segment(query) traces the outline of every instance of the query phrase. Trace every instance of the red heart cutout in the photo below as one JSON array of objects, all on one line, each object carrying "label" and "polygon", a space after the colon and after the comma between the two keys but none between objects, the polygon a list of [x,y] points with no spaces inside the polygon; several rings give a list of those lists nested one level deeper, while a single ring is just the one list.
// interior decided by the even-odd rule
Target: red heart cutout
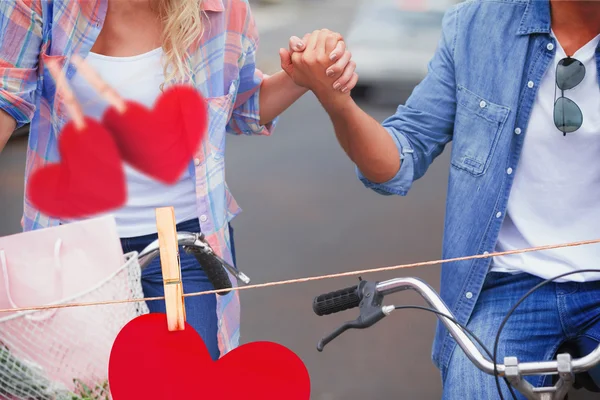
[{"label": "red heart cutout", "polygon": [[256,342],[243,345],[228,353],[217,361],[213,361],[200,336],[187,322],[185,330],[168,332],[166,314],[152,313],[135,318],[121,330],[112,347],[109,364],[109,384],[113,400],[158,400],[203,399],[235,400],[243,399],[280,400],[308,400],[310,396],[310,377],[301,359],[286,347],[270,342]]},{"label": "red heart cutout", "polygon": [[152,111],[138,103],[130,101],[126,102],[126,111],[122,114],[113,107],[108,108],[103,117],[103,123],[113,134],[124,160],[139,171],[160,181],[169,184],[174,184],[184,172],[201,142],[207,127],[207,104],[196,89],[189,86],[177,85],[166,90],[157,100]]},{"label": "red heart cutout", "polygon": [[127,192],[123,167],[118,149],[111,134],[100,123],[85,117],[85,127],[79,131],[73,122],[67,123],[58,138],[58,148],[61,162],[47,165],[34,171],[27,183],[27,196],[31,203],[43,213],[53,218],[82,218],[119,208],[126,202]]}]

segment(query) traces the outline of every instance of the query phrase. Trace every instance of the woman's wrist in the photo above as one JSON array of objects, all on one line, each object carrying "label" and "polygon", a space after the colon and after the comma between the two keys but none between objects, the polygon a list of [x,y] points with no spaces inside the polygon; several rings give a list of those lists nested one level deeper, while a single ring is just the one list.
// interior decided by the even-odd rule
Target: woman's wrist
[{"label": "woman's wrist", "polygon": [[309,90],[296,84],[289,76],[286,72],[282,70],[270,76],[265,76],[261,85],[260,106],[260,123],[263,125],[270,122],[282,113]]},{"label": "woman's wrist", "polygon": [[285,76],[286,77],[281,79],[284,79],[286,83],[286,87],[289,87],[289,90],[293,90],[294,92],[299,94],[299,97],[303,95],[309,91],[309,89],[297,84],[296,83],[284,70],[282,70],[277,73]]}]

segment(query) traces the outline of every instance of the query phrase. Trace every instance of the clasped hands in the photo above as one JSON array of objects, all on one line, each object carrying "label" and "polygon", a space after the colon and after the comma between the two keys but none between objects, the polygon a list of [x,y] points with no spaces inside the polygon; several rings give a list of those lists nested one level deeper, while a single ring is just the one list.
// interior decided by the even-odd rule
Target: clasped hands
[{"label": "clasped hands", "polygon": [[294,36],[289,39],[289,49],[280,49],[281,67],[296,84],[312,91],[322,101],[327,98],[333,98],[348,95],[358,82],[358,76],[355,71],[356,65],[340,34],[323,28],[306,35],[301,39]]}]

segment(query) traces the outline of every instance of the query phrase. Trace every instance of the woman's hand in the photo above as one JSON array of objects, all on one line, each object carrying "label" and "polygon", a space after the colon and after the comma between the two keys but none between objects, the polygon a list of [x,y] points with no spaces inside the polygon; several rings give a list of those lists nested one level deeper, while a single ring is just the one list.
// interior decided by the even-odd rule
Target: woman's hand
[{"label": "woman's hand", "polygon": [[[313,90],[316,80],[324,80],[329,83],[329,88],[346,94],[355,87],[359,77],[355,72],[356,64],[351,59],[351,54],[347,49],[341,35],[325,29],[315,31],[311,34],[307,34],[301,39],[295,36],[289,39],[289,50],[280,49],[281,65],[284,70],[292,79],[298,85]],[[308,74],[304,71],[298,71],[297,63],[301,58],[297,56],[308,51],[310,59],[318,46],[322,50],[320,66],[320,70],[313,70],[313,74]]]}]

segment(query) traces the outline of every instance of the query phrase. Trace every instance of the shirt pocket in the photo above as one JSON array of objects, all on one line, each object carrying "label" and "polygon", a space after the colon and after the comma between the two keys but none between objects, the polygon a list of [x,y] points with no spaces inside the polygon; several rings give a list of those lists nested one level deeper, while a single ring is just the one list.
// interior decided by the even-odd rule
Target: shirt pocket
[{"label": "shirt pocket", "polygon": [[457,89],[457,107],[455,119],[454,136],[452,143],[452,149],[451,164],[456,168],[464,170],[475,176],[483,175],[486,171],[496,146],[498,138],[507,119],[510,109],[506,107],[492,102],[478,95],[459,85]]},{"label": "shirt pocket", "polygon": [[215,160],[219,160],[224,157],[225,149],[225,145],[226,129],[233,112],[237,91],[237,81],[233,81],[230,85],[226,94],[221,96],[211,97],[206,98],[208,106],[209,116],[208,131],[211,154]]}]

